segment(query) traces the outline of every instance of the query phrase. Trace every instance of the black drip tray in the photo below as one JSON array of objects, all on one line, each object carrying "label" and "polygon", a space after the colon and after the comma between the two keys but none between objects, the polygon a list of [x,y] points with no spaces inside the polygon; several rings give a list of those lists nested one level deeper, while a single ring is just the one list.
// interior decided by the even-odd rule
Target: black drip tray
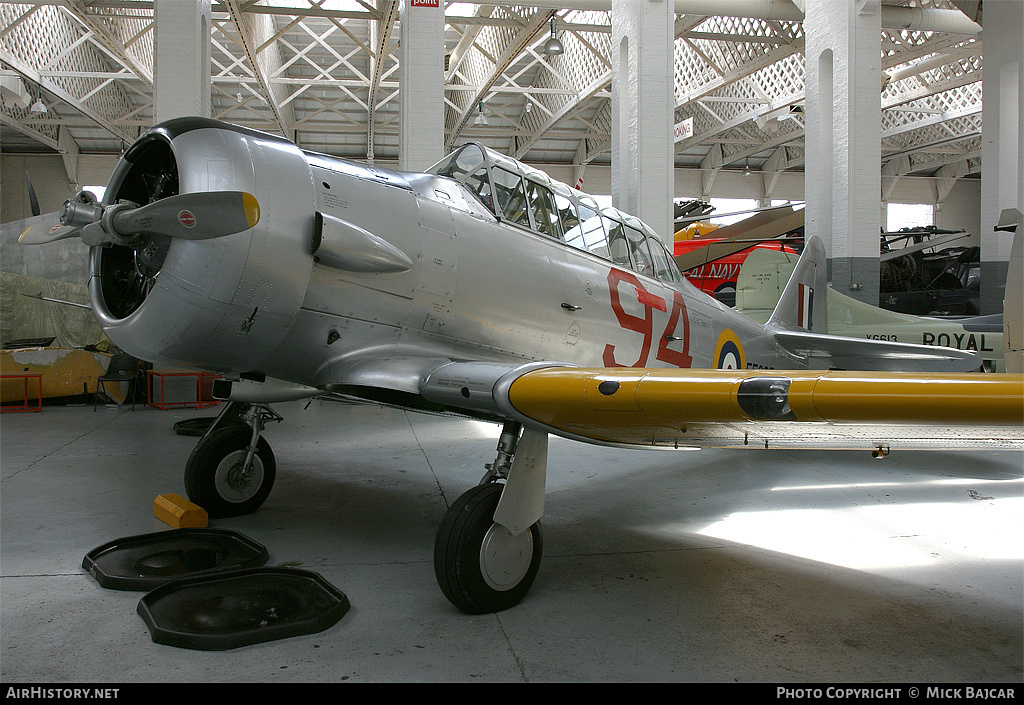
[{"label": "black drip tray", "polygon": [[171,580],[190,576],[262,566],[269,558],[266,548],[241,534],[230,530],[201,528],[183,528],[115,540],[91,550],[83,559],[83,566],[103,588],[145,591],[151,590]]},{"label": "black drip tray", "polygon": [[165,584],[148,593],[140,600],[137,611],[149,627],[154,643],[199,650],[225,650],[268,641],[323,631],[338,622],[350,608],[348,598],[316,573],[292,568],[251,568],[213,575],[181,578]]}]

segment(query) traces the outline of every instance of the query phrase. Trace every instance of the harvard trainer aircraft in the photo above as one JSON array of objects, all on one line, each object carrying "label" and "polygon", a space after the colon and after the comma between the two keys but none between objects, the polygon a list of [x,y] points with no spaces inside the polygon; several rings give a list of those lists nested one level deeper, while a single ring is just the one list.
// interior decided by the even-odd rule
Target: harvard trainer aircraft
[{"label": "harvard trainer aircraft", "polygon": [[20,241],[29,244],[76,236],[90,246],[90,302],[105,333],[121,348],[142,360],[220,373],[214,395],[230,402],[193,450],[184,474],[188,497],[216,517],[254,512],[270,494],[277,464],[261,430],[278,416],[266,404],[333,393],[351,399],[468,416],[502,423],[496,457],[479,484],[459,498],[444,517],[435,546],[435,572],[444,595],[465,612],[493,612],[517,604],[529,590],[540,563],[548,434],[618,447],[841,447],[876,451],[954,444],[959,447],[1022,447],[1022,376],[973,373],[982,363],[971,351],[823,335],[824,250],[812,238],[767,325],[756,324],[688,285],[659,237],[642,222],[473,142],[462,146],[426,173],[404,173],[303,151],[284,139],[208,119],[181,118],[157,125],[130,147],[113,173],[102,204],[84,192],[65,204],[59,226],[26,230]]}]

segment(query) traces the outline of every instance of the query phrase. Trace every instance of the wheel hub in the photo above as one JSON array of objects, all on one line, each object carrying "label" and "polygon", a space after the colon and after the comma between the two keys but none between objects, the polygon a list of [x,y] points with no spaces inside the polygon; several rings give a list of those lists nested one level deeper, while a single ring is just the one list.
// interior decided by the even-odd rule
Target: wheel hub
[{"label": "wheel hub", "polygon": [[514,535],[504,526],[494,523],[484,536],[480,551],[480,566],[483,579],[493,590],[504,591],[514,588],[528,573],[533,557],[533,539],[531,530],[522,531],[519,535]]},{"label": "wheel hub", "polygon": [[244,464],[247,453],[244,449],[227,454],[217,468],[215,478],[218,494],[226,501],[233,503],[240,503],[249,499],[259,490],[263,480],[263,465],[258,456],[254,454],[249,472],[244,472]]}]

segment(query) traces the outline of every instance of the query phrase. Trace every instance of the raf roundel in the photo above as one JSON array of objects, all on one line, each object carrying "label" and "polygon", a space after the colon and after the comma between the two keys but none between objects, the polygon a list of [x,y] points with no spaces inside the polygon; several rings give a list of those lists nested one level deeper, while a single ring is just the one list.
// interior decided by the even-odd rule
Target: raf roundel
[{"label": "raf roundel", "polygon": [[716,368],[721,369],[745,369],[745,362],[742,345],[736,334],[731,330],[725,328],[720,335],[716,344],[714,359]]}]

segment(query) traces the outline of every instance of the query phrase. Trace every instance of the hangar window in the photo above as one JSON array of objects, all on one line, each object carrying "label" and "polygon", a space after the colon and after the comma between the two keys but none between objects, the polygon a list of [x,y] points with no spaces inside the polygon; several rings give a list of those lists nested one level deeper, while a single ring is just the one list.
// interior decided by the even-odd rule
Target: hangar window
[{"label": "hangar window", "polygon": [[97,201],[102,202],[105,196],[106,186],[90,185],[85,185],[82,190],[91,192],[96,197]]},{"label": "hangar window", "polygon": [[903,228],[916,228],[934,225],[934,208],[931,204],[915,203],[887,203],[886,208],[886,232],[896,232]]}]

